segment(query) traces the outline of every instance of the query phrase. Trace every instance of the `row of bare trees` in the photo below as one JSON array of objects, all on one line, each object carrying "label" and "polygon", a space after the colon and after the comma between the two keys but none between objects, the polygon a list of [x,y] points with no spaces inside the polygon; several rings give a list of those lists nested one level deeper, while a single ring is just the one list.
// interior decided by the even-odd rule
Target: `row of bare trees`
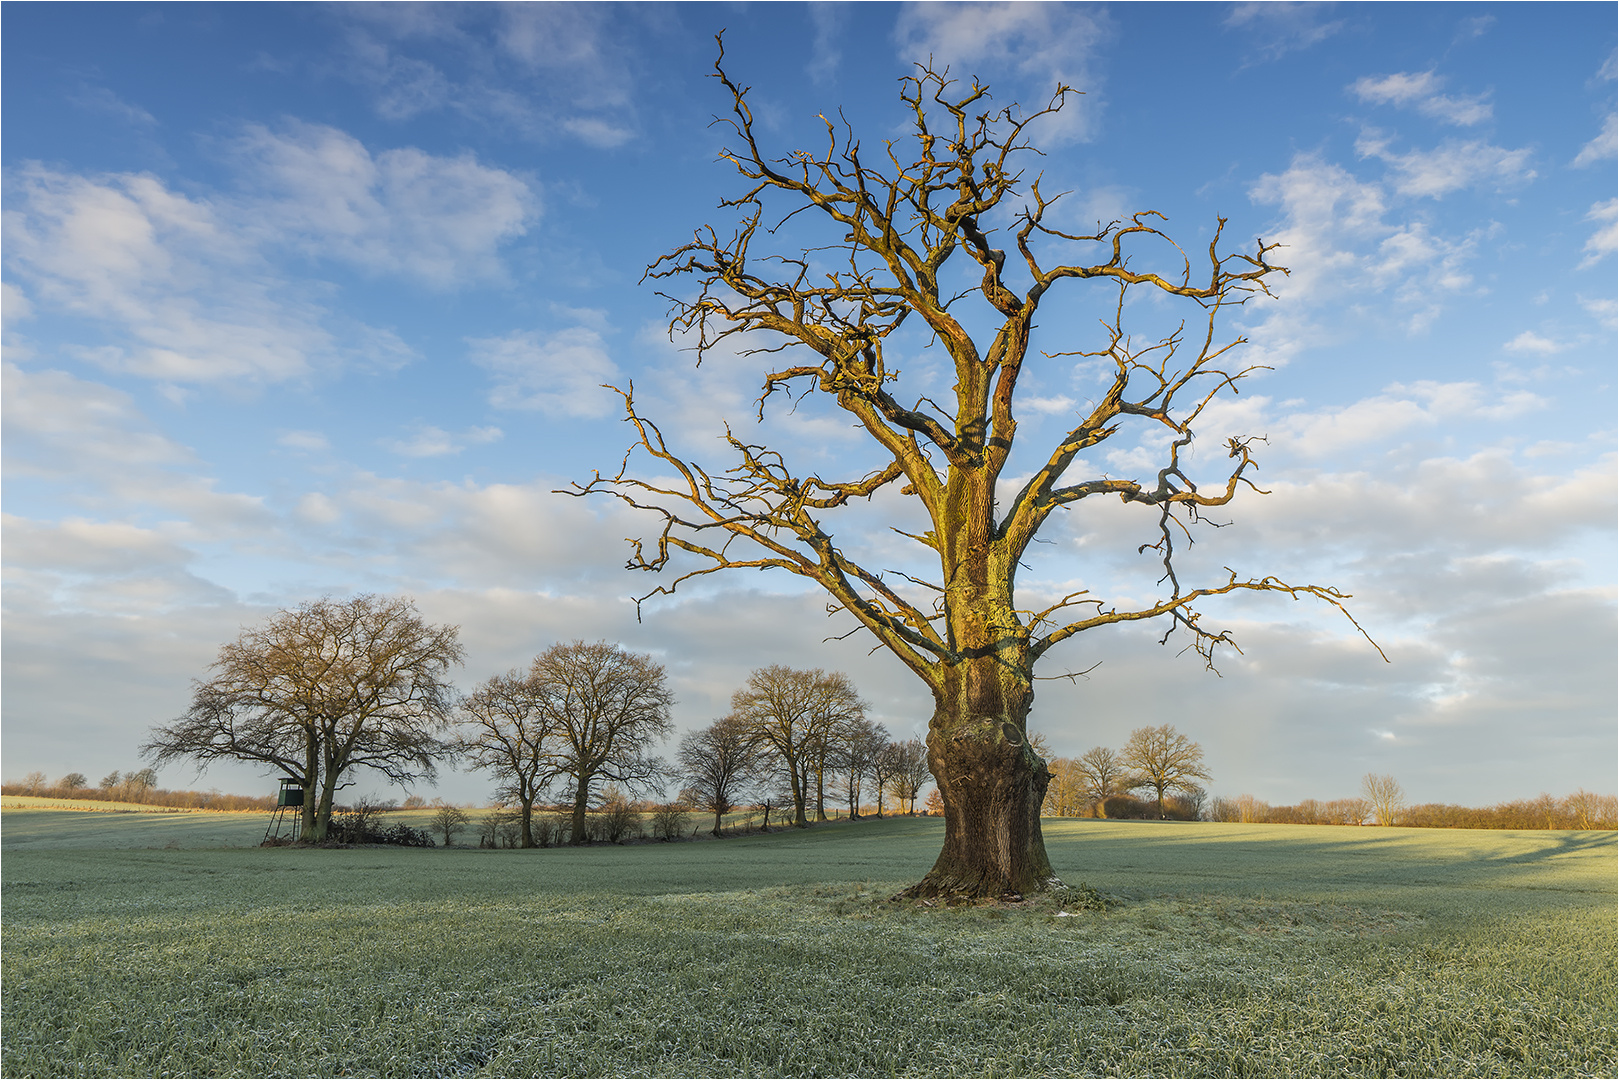
[{"label": "row of bare trees", "polygon": [[1049,764],[1052,779],[1047,787],[1041,813],[1056,817],[1109,816],[1109,807],[1131,792],[1151,792],[1157,817],[1198,817],[1206,794],[1197,780],[1209,780],[1201,747],[1168,724],[1134,729],[1122,750],[1097,746],[1077,758],[1055,758]]},{"label": "row of bare trees", "polygon": [[683,801],[714,815],[714,835],[721,834],[724,815],[747,803],[791,802],[794,825],[827,820],[829,801],[842,800],[851,818],[858,817],[866,795],[873,797],[880,817],[887,795],[894,795],[905,812],[914,812],[916,800],[931,774],[921,740],[893,741],[885,727],[866,718],[865,706],[844,674],[773,666],[754,671],[745,685],[733,694],[731,713],[683,737],[678,754]]},{"label": "row of bare trees", "polygon": [[[183,758],[203,763],[226,758],[272,765],[305,789],[300,839],[325,840],[338,794],[364,768],[402,786],[433,777],[440,762],[458,760],[496,777],[496,800],[515,809],[519,847],[535,847],[534,810],[560,797],[569,810],[568,836],[576,843],[589,834],[587,819],[599,794],[610,785],[628,800],[683,783],[692,801],[721,817],[746,796],[793,806],[794,824],[826,819],[829,798],[843,798],[856,817],[866,794],[893,794],[910,810],[929,777],[926,750],[918,740],[898,744],[865,715],[866,707],[845,674],[773,666],[756,670],[732,698],[730,714],[682,742],[678,768],[651,752],[671,734],[673,696],[661,664],[609,642],[556,644],[522,668],[493,676],[463,698],[447,679],[462,657],[457,628],[425,622],[408,598],[363,596],[344,601],[324,599],[278,613],[221,649],[209,679],[196,683],[190,708],[175,723],[157,728],[142,752],[157,765]],[[155,776],[149,768],[123,782]]]}]

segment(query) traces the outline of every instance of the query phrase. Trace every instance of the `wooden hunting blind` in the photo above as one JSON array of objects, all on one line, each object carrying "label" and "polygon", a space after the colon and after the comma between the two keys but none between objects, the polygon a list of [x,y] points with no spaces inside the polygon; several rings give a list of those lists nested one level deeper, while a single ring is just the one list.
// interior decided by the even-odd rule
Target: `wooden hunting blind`
[{"label": "wooden hunting blind", "polygon": [[305,791],[301,778],[281,778],[274,810],[265,835],[265,843],[278,838],[282,820],[290,808],[300,811],[292,816],[295,822],[301,822],[301,809],[305,803]]}]

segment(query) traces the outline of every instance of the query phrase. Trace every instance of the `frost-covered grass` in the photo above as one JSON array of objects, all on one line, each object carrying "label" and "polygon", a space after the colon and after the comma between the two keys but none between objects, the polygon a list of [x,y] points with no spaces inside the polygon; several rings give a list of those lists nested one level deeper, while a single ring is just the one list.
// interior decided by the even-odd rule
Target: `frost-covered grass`
[{"label": "frost-covered grass", "polygon": [[1109,1075],[1613,1075],[1615,1071],[1615,834],[1520,833],[1089,822],[1049,822],[1048,846],[1066,881],[1091,885],[1114,902],[1106,911],[1086,910],[1077,894],[1014,907],[917,908],[885,899],[928,868],[940,842],[938,820],[888,820],[711,843],[533,851],[88,848],[75,846],[75,816],[55,811],[56,844],[37,827],[18,845],[11,811],[4,818],[4,1074],[465,1075]]}]

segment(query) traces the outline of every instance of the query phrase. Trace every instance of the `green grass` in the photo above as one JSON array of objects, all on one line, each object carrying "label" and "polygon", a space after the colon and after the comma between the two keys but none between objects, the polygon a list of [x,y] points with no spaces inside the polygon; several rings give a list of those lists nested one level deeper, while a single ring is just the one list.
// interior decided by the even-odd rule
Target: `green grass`
[{"label": "green grass", "polygon": [[7,810],[3,819],[4,1075],[733,1075],[1615,1075],[1615,834],[1522,833],[1064,821],[1046,825],[1052,860],[1067,882],[1090,884],[1115,902],[1098,913],[1059,897],[1027,906],[927,909],[885,901],[930,866],[942,834],[938,819],[887,820],[707,843],[538,851],[198,848],[255,842],[245,824],[187,833],[195,815],[165,815],[143,832],[126,816]]}]

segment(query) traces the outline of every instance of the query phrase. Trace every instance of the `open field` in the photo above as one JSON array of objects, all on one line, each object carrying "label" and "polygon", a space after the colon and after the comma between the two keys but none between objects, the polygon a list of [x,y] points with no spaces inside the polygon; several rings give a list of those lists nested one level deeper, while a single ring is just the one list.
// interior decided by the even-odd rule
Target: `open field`
[{"label": "open field", "polygon": [[[708,843],[527,851],[240,848],[256,815],[114,815],[8,809],[3,816],[4,1075],[323,1075],[834,1074],[857,1075],[1615,1075],[1615,834],[1048,821],[1048,843],[1059,874],[1115,898],[1106,912],[1058,903],[928,910],[883,901],[930,866],[942,836],[939,819],[889,819]],[[214,831],[186,829],[214,817]]]}]

